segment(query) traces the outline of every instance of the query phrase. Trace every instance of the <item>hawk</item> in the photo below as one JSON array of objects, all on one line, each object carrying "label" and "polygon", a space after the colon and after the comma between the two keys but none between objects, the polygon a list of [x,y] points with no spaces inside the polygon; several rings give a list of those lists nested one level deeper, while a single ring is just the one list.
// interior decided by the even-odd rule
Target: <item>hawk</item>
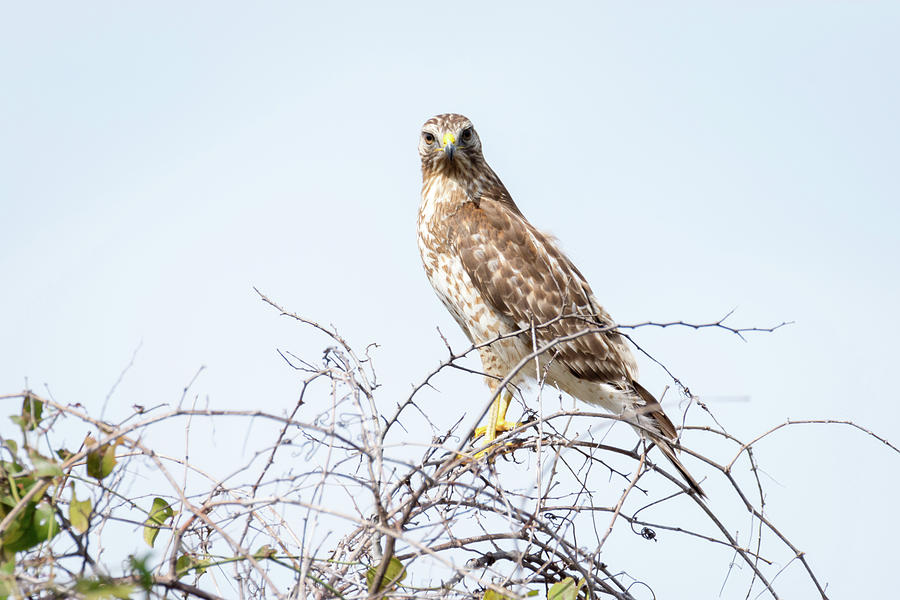
[{"label": "hawk", "polygon": [[[481,141],[470,120],[460,114],[440,114],[424,123],[418,145],[422,168],[423,184],[417,222],[418,244],[425,271],[438,296],[472,343],[478,345],[484,373],[492,394],[518,363],[542,346],[559,341],[538,360],[542,379],[572,396],[620,416],[657,445],[698,495],[704,496],[702,489],[676,456],[677,431],[653,395],[637,382],[638,367],[624,337],[616,331],[614,322],[595,297],[586,279],[550,237],[535,228],[522,214],[498,176],[484,160]],[[489,446],[499,433],[519,426],[504,419],[512,396],[505,388],[492,406],[486,427],[480,428]],[[537,375],[531,367],[514,376],[513,384]]]}]

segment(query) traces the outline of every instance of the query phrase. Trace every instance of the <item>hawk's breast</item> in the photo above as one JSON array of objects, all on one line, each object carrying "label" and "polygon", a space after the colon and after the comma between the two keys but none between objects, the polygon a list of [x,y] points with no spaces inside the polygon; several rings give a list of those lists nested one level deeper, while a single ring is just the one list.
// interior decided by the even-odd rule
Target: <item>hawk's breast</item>
[{"label": "hawk's breast", "polygon": [[419,251],[428,278],[438,296],[473,343],[482,343],[494,339],[499,335],[518,330],[513,322],[493,308],[478,291],[464,267],[457,250],[450,244],[447,219],[466,199],[465,192],[454,181],[444,178],[436,178],[423,186],[422,201],[419,210],[417,226]]}]

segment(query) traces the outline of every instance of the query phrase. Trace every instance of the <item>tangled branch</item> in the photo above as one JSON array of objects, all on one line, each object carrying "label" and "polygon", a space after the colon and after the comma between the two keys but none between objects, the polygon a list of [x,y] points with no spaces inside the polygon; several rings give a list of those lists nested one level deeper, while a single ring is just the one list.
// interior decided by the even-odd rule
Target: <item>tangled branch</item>
[{"label": "tangled branch", "polygon": [[[824,587],[803,551],[780,531],[766,513],[765,492],[754,450],[775,432],[801,425],[848,426],[874,438],[893,452],[900,452],[889,440],[852,422],[825,419],[788,420],[744,443],[717,424],[684,426],[691,443],[682,442],[682,452],[702,466],[707,478],[725,482],[752,523],[750,535],[738,536],[722,496],[703,503],[644,443],[630,450],[605,441],[618,417],[540,401],[522,426],[499,437],[483,459],[475,459],[474,431],[495,398],[464,419],[437,424],[416,404],[435,379],[453,370],[483,375],[463,363],[479,346],[456,353],[444,339],[449,355],[399,402],[383,401],[369,348],[359,353],[332,327],[295,315],[260,293],[261,299],[288,319],[327,337],[328,346],[317,361],[278,351],[298,376],[299,394],[293,407],[282,413],[262,409],[232,410],[199,407],[188,386],[176,406],[140,407],[118,424],[95,418],[77,404],[68,404],[27,391],[0,397],[23,403],[18,419],[21,443],[4,435],[0,507],[0,559],[16,566],[0,573],[0,585],[9,597],[109,597],[143,589],[151,597],[218,598],[524,598],[537,593],[547,597],[632,599],[656,596],[637,558],[605,552],[615,535],[634,535],[648,543],[692,538],[737,556],[748,567],[745,594],[780,598],[777,575],[796,560],[818,595],[827,598]],[[246,430],[253,423],[269,423],[266,434],[254,435],[248,461],[237,466],[199,465],[187,457],[191,435],[205,423],[233,423]],[[767,328],[739,328],[724,324],[730,315],[708,324],[646,322],[617,329],[684,327],[724,329],[744,339],[746,333],[774,331],[787,323]],[[523,369],[564,341],[605,329],[586,322],[584,330],[537,347],[496,388],[502,390]],[[183,457],[149,441],[162,429],[172,432],[179,424],[186,434]],[[56,434],[73,424],[93,431],[78,448],[66,449]],[[540,385],[519,395],[559,397],[554,389]],[[130,555],[118,568],[103,558],[116,552]],[[691,514],[696,526],[670,515]],[[687,401],[697,402],[673,375]],[[711,453],[711,440],[727,444]],[[140,530],[140,544],[127,543]]]}]

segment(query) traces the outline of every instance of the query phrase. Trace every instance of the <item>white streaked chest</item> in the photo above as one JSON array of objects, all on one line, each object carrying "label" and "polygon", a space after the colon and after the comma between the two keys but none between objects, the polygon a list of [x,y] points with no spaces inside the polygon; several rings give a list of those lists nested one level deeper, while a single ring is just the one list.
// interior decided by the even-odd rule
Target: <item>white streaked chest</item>
[{"label": "white streaked chest", "polygon": [[419,252],[428,278],[438,296],[471,341],[478,343],[487,341],[512,330],[508,321],[487,304],[472,282],[461,261],[456,249],[452,247],[449,239],[447,218],[452,215],[455,207],[465,196],[464,191],[453,180],[441,179],[424,186],[417,224]]}]

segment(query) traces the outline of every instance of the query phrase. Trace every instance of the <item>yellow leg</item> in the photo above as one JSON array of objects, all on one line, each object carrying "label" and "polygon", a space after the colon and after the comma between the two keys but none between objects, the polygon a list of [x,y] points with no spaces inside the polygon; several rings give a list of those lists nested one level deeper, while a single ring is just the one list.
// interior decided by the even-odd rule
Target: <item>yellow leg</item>
[{"label": "yellow leg", "polygon": [[487,425],[476,428],[475,433],[475,439],[483,435],[485,438],[485,447],[475,455],[475,458],[480,458],[485,455],[487,451],[500,433],[506,432],[520,427],[522,424],[518,422],[511,422],[506,420],[506,414],[511,402],[512,396],[508,391],[504,390],[496,400],[492,404],[489,411]]}]

